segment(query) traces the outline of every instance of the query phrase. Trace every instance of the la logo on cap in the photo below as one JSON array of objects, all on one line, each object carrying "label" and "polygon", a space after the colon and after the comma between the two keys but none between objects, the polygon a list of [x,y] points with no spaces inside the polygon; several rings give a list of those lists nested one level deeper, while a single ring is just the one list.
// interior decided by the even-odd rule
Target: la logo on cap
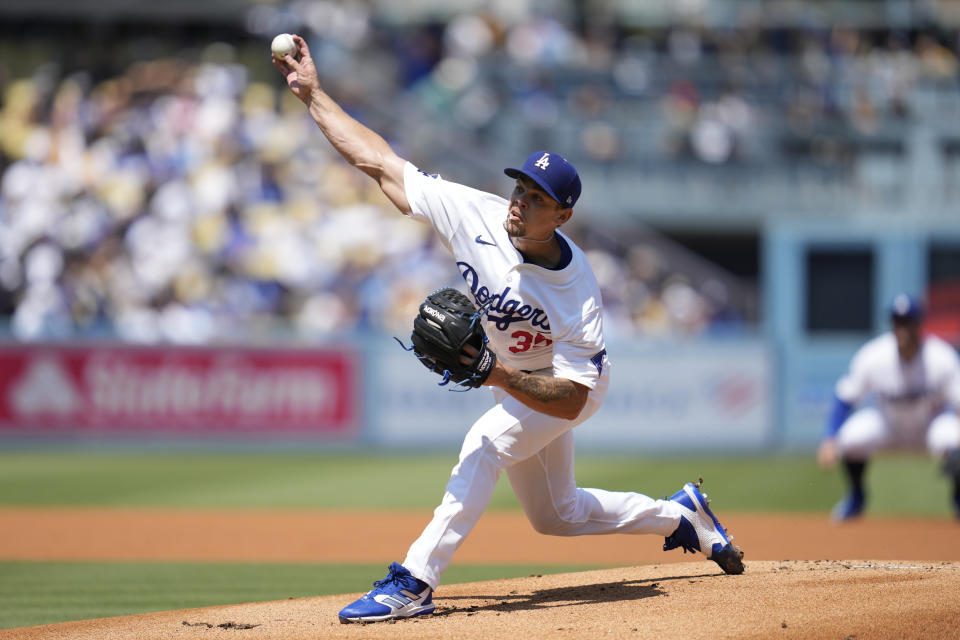
[{"label": "la logo on cap", "polygon": [[579,176],[575,168],[561,156],[544,150],[538,150],[529,155],[520,169],[508,167],[504,169],[504,174],[514,179],[524,176],[529,178],[551,198],[571,208],[579,197],[581,192],[581,184]]}]

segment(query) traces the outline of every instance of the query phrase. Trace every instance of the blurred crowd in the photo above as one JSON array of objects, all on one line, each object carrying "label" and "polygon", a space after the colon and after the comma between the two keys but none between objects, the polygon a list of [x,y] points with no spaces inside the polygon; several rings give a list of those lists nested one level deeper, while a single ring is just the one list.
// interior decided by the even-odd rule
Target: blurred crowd
[{"label": "blurred crowd", "polygon": [[[936,128],[956,112],[960,90],[960,29],[835,28],[766,26],[757,20],[718,29],[690,23],[657,29],[635,29],[595,17],[577,27],[544,14],[509,28],[492,16],[463,15],[438,32],[425,29],[422,37],[435,39],[432,71],[424,76],[408,74],[408,80],[438,111],[500,145],[516,140],[525,144],[556,140],[596,163],[694,161],[709,165],[811,159],[829,165],[848,164],[859,147],[874,137],[896,138],[907,124],[921,118]],[[404,62],[402,68],[424,68]]]},{"label": "blurred crowd", "polygon": [[[427,290],[460,280],[426,225],[408,221],[394,211],[373,182],[338,159],[302,108],[280,85],[248,82],[241,66],[211,62],[193,65],[167,60],[136,65],[122,75],[91,86],[81,74],[59,79],[40,75],[7,86],[2,117],[4,154],[9,161],[0,181],[0,286],[4,313],[10,315],[13,334],[24,339],[112,335],[139,342],[204,342],[244,338],[260,332],[271,336],[281,325],[301,336],[369,328],[404,331]],[[594,248],[590,257],[600,265],[614,303],[616,287],[641,285],[611,253]],[[660,303],[647,306],[644,322],[663,331],[677,331]],[[634,261],[650,282],[667,279],[652,254]],[[675,307],[691,331],[697,331],[690,300],[677,300]],[[690,287],[675,275],[666,291]]]},{"label": "blurred crowd", "polygon": [[[436,258],[421,226],[385,214],[386,206],[372,182],[333,158],[299,103],[292,104],[278,87],[248,82],[243,67],[211,61],[195,65],[166,60],[135,65],[122,75],[90,86],[81,74],[62,79],[36,77],[9,85],[3,114],[5,153],[11,160],[2,177],[0,276],[15,335],[27,338],[68,336],[78,332],[114,331],[129,341],[201,342],[241,336],[262,326],[273,331],[276,317],[289,319],[293,327],[316,331],[347,330],[399,305],[406,287],[417,287],[417,271],[429,272]],[[409,280],[394,275],[412,268],[416,271]],[[6,133],[22,131],[21,140]]]},{"label": "blurred crowd", "polygon": [[[0,127],[0,316],[9,318],[11,333],[22,340],[114,335],[129,341],[199,343],[289,332],[300,338],[368,328],[406,332],[417,304],[432,287],[460,283],[453,266],[426,226],[406,220],[394,211],[370,179],[341,162],[278,76],[256,77],[228,45],[213,44],[197,59],[167,58],[138,62],[106,77],[50,66],[3,84]],[[800,134],[831,120],[866,133],[881,119],[910,119],[911,88],[921,81],[957,86],[957,35],[761,29],[709,30],[680,26],[653,33],[624,33],[614,24],[564,22],[536,13],[508,28],[494,16],[467,14],[447,22],[387,31],[355,4],[316,2],[297,15],[289,30],[316,34],[315,55],[334,94],[423,168],[442,172],[463,148],[481,149],[512,141],[524,152],[553,144],[577,163],[606,163],[647,153],[655,161],[732,162],[763,150],[756,135],[775,120]],[[601,281],[610,325],[616,334],[689,335],[741,329],[752,322],[735,279],[717,270],[678,270],[667,248],[613,241],[583,221],[569,231],[585,247]],[[503,194],[510,188],[497,166],[471,180],[454,172],[453,178]],[[618,123],[632,121],[642,141],[628,137]]]}]

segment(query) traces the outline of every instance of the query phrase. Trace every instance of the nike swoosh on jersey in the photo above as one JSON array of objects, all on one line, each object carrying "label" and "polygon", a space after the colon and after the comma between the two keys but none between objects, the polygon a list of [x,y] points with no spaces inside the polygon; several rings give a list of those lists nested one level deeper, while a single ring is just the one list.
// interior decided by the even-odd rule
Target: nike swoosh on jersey
[{"label": "nike swoosh on jersey", "polygon": [[496,242],[491,242],[483,239],[481,235],[479,235],[475,238],[475,242],[479,244],[487,245],[492,246],[496,246]]}]

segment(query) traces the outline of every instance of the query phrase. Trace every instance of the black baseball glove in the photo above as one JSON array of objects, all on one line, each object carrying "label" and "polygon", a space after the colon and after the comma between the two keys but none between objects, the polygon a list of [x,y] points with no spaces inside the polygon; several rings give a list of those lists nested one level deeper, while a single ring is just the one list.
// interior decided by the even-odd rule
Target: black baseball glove
[{"label": "black baseball glove", "polygon": [[[454,288],[447,287],[431,292],[420,306],[418,315],[414,318],[411,350],[427,368],[443,377],[442,386],[452,381],[466,388],[476,388],[482,386],[496,364],[496,356],[487,346],[487,340],[481,319],[482,310],[478,310],[469,298]],[[473,359],[462,350],[469,344],[479,353]],[[470,363],[464,364],[461,360],[461,356]]]}]

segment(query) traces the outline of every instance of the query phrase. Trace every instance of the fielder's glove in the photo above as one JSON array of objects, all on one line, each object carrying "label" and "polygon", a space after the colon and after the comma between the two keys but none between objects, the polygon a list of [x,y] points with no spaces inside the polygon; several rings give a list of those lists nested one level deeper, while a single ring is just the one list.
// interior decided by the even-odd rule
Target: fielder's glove
[{"label": "fielder's glove", "polygon": [[[487,346],[487,338],[481,322],[482,309],[478,310],[469,298],[458,290],[448,287],[431,292],[420,306],[418,315],[414,318],[411,350],[427,368],[443,377],[440,386],[452,381],[467,389],[481,387],[496,365],[496,356]],[[474,359],[463,352],[464,345],[471,345],[478,353]],[[470,361],[468,365],[461,363],[461,356]]]}]

